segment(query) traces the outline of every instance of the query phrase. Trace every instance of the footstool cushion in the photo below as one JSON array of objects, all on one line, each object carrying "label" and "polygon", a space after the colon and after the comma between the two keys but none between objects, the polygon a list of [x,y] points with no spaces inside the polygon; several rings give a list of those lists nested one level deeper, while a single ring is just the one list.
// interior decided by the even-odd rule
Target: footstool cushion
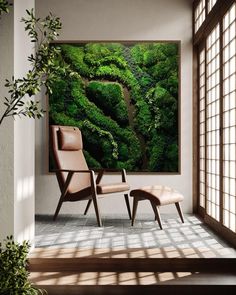
[{"label": "footstool cushion", "polygon": [[164,205],[175,204],[177,210],[181,220],[183,224],[184,223],[184,219],[180,203],[184,198],[182,194],[170,187],[161,185],[156,185],[152,186],[147,186],[137,189],[131,190],[130,195],[130,196],[134,198],[133,203],[132,221],[131,224],[133,227],[136,214],[138,203],[140,201],[145,200],[149,200],[153,209],[155,215],[155,219],[156,219],[161,229],[163,229],[162,224],[161,218],[159,210],[159,207]]},{"label": "footstool cushion", "polygon": [[154,203],[158,206],[169,205],[167,204],[172,204],[183,201],[184,198],[182,194],[170,187],[161,185],[156,185],[154,186],[147,186],[137,189],[135,189],[130,192],[130,196],[137,197],[141,199],[147,199]]}]

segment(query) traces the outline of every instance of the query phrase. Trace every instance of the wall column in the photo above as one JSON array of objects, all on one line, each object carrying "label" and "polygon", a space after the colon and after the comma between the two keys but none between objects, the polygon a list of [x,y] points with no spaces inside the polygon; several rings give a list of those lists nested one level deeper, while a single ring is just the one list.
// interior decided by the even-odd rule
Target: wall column
[{"label": "wall column", "polygon": [[[33,244],[34,234],[34,216],[35,208],[34,204],[35,194],[34,176],[35,162],[34,153],[35,155],[35,124],[34,120],[25,118],[17,118],[14,120],[11,118],[6,118],[1,127],[0,125],[0,240],[4,239],[7,235],[13,234],[15,239],[20,242],[23,240],[30,240]],[[20,22],[21,18],[26,15],[26,9],[35,8],[34,0],[15,0],[10,14],[5,14],[0,21],[0,38],[5,41],[0,43],[1,48],[0,53],[1,67],[0,74],[1,78],[0,83],[1,104],[0,108],[0,112],[4,111],[3,100],[3,96],[6,91],[3,86],[5,79],[14,75],[15,78],[23,77],[30,67],[27,58],[33,51],[32,43],[24,30],[24,24]],[[6,46],[5,42],[9,43]]]}]

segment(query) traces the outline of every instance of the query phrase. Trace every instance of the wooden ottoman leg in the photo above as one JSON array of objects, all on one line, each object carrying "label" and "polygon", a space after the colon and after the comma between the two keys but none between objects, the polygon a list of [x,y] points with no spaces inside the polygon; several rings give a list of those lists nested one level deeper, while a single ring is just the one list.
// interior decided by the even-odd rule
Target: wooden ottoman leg
[{"label": "wooden ottoman leg", "polygon": [[133,206],[132,219],[131,226],[135,225],[134,224],[134,222],[137,210],[138,202],[138,198],[134,197],[133,200]]},{"label": "wooden ottoman leg", "polygon": [[126,204],[129,217],[129,219],[132,219],[130,207],[129,201],[129,197],[128,194],[124,194],[124,196]]},{"label": "wooden ottoman leg", "polygon": [[155,204],[151,202],[152,207],[154,212],[160,228],[162,230],[163,229],[162,224],[161,218],[159,210],[159,207],[155,205]]},{"label": "wooden ottoman leg", "polygon": [[177,209],[178,213],[182,222],[183,223],[184,223],[184,219],[182,211],[181,206],[179,202],[175,203],[175,205]]}]

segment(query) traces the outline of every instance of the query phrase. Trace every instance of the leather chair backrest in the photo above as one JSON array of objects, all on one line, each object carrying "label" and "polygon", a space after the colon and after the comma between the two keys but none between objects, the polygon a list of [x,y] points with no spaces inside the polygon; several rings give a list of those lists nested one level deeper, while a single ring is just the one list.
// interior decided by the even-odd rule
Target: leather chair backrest
[{"label": "leather chair backrest", "polygon": [[[51,150],[55,165],[55,169],[83,170],[88,170],[87,164],[83,154],[83,147],[82,136],[79,128],[70,126],[66,126],[50,125],[50,144]],[[79,191],[85,188],[90,186],[90,177],[89,173],[75,173],[72,179],[68,189],[68,193],[74,193]],[[61,172],[56,174],[57,176],[60,188],[62,191],[66,179],[67,173]]]}]

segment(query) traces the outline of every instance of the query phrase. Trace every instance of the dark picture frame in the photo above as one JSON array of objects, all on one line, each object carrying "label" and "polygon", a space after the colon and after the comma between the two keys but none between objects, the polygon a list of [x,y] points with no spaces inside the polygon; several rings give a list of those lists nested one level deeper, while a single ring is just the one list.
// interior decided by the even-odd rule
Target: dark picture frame
[{"label": "dark picture frame", "polygon": [[[85,41],[71,42],[58,42],[51,44],[60,50],[60,61],[69,65],[72,70],[79,75],[73,76],[59,74],[53,85],[52,92],[48,97],[49,111],[49,124],[77,126],[82,130],[85,157],[90,168],[94,169],[105,168],[124,168],[130,172],[148,172],[180,174],[180,137],[179,133],[180,89],[180,41]],[[54,165],[49,161],[50,170]]]}]

